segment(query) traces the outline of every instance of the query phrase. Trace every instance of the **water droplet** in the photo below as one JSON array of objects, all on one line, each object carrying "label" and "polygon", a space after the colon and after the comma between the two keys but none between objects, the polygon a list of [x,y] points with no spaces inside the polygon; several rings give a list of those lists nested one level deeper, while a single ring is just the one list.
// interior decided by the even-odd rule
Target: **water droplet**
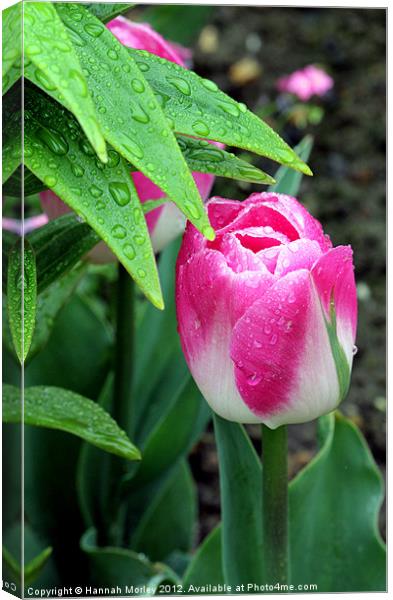
[{"label": "water droplet", "polygon": [[124,245],[123,250],[124,253],[127,258],[131,260],[135,257],[135,251],[133,247],[130,243],[128,243]]},{"label": "water droplet", "polygon": [[187,200],[185,203],[185,207],[188,211],[192,218],[197,219],[200,217],[201,213],[199,207]]},{"label": "water droplet", "polygon": [[197,135],[206,136],[210,133],[210,130],[207,124],[202,121],[198,120],[199,121],[195,121],[192,125],[193,130]]},{"label": "water droplet", "polygon": [[25,51],[27,55],[32,56],[36,56],[36,55],[41,53],[42,51],[42,47],[37,44],[29,44],[25,47]]},{"label": "water droplet", "polygon": [[245,113],[247,112],[247,106],[243,103],[238,103],[238,107],[240,111],[240,112]]},{"label": "water droplet", "polygon": [[217,84],[212,81],[208,79],[202,79],[202,85],[208,90],[214,92],[218,91],[218,87]]},{"label": "water droplet", "polygon": [[254,340],[253,344],[255,348],[261,348],[262,346],[261,342],[257,341],[259,340]]},{"label": "water droplet", "polygon": [[277,341],[278,337],[276,334],[273,334],[269,341],[270,345],[275,345]]},{"label": "water droplet", "polygon": [[52,43],[54,46],[54,47],[63,52],[70,52],[71,48],[70,44],[66,42],[59,39],[56,39],[52,41]]},{"label": "water droplet", "polygon": [[99,197],[103,194],[103,190],[94,184],[89,188],[89,191],[94,198],[98,198]]},{"label": "water droplet", "polygon": [[137,79],[133,79],[131,83],[131,85],[134,91],[138,93],[141,93],[145,91],[145,87],[143,82],[141,80]]},{"label": "water droplet", "polygon": [[89,156],[94,156],[95,154],[95,152],[93,148],[86,138],[82,138],[80,141],[79,145],[82,152]]},{"label": "water droplet", "polygon": [[48,128],[40,127],[37,132],[37,137],[55,154],[59,156],[66,155],[69,149],[68,143],[62,135],[57,131],[53,129]]},{"label": "water droplet", "polygon": [[136,121],[143,124],[146,124],[150,122],[150,118],[140,103],[136,106],[132,106],[131,110],[132,112],[132,118]]},{"label": "water droplet", "polygon": [[98,37],[103,33],[104,29],[102,26],[96,23],[89,23],[84,26],[84,28],[87,33],[93,37],[97,38]]},{"label": "water droplet", "polygon": [[109,191],[112,197],[119,206],[123,207],[127,205],[130,201],[131,197],[130,195],[130,191],[126,183],[122,182],[111,182],[108,187],[109,187]]},{"label": "water droplet", "polygon": [[44,177],[44,183],[47,187],[51,188],[55,186],[57,182],[57,178],[49,175],[49,176]]},{"label": "water droplet", "polygon": [[125,227],[119,224],[118,224],[114,226],[113,227],[111,233],[116,239],[123,239],[126,237],[127,233]]},{"label": "water droplet", "polygon": [[146,275],[146,271],[141,268],[138,268],[137,270],[137,274],[140,278],[144,278]]},{"label": "water droplet", "polygon": [[109,49],[107,53],[107,55],[110,59],[115,60],[119,59],[118,58],[118,55],[115,49]]},{"label": "water droplet", "polygon": [[191,95],[191,90],[190,86],[187,81],[179,77],[167,77],[167,81],[174,87],[183,94],[189,96]]},{"label": "water droplet", "polygon": [[39,69],[35,70],[35,75],[39,83],[48,91],[52,91],[56,90],[56,86],[48,77],[44,72]]},{"label": "water droplet", "polygon": [[252,386],[255,386],[259,384],[262,378],[261,376],[256,373],[254,373],[247,377],[247,383]]},{"label": "water droplet", "polygon": [[73,173],[75,177],[82,177],[84,174],[84,170],[81,166],[76,164],[72,164],[71,167],[72,173]]},{"label": "water droplet", "polygon": [[356,355],[358,351],[358,347],[355,345],[354,344],[352,351],[352,355],[354,356]]},{"label": "water droplet", "polygon": [[272,329],[270,325],[266,324],[264,328],[264,331],[267,335],[271,333]]},{"label": "water droplet", "polygon": [[119,164],[120,158],[117,152],[113,150],[109,150],[108,153],[108,161],[107,166],[111,168],[113,168],[117,166]]},{"label": "water droplet", "polygon": [[86,82],[82,75],[77,71],[72,69],[69,72],[69,77],[72,82],[76,83],[79,93],[82,97],[87,97],[88,93],[88,90]]},{"label": "water droplet", "polygon": [[223,111],[232,116],[237,117],[239,116],[240,112],[240,111],[237,105],[232,103],[226,102],[225,103],[221,101],[218,105]]}]

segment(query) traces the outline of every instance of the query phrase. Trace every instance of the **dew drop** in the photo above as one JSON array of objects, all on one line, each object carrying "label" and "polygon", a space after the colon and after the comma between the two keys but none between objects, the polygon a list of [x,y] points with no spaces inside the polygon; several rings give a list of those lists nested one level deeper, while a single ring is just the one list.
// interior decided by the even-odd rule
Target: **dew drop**
[{"label": "dew drop", "polygon": [[269,341],[270,345],[275,345],[277,341],[278,338],[276,334],[273,334]]},{"label": "dew drop", "polygon": [[110,59],[115,60],[119,59],[118,58],[118,55],[116,51],[112,49],[109,49],[107,53],[107,55]]},{"label": "dew drop", "polygon": [[191,90],[190,86],[187,81],[181,78],[177,77],[167,77],[167,81],[174,87],[184,95],[189,96],[191,95]]},{"label": "dew drop", "polygon": [[104,29],[101,25],[94,23],[89,23],[84,26],[85,31],[90,35],[93,37],[97,38],[98,37],[103,33]]},{"label": "dew drop", "polygon": [[124,245],[123,250],[124,253],[127,258],[131,260],[135,258],[135,251],[133,247],[130,243],[128,243]]},{"label": "dew drop", "polygon": [[208,90],[214,92],[218,91],[218,87],[217,84],[212,81],[208,79],[202,79],[202,85]]},{"label": "dew drop", "polygon": [[89,188],[89,191],[94,198],[98,198],[99,197],[103,194],[103,190],[94,184]]},{"label": "dew drop", "polygon": [[237,117],[239,116],[240,112],[240,111],[237,105],[230,103],[225,102],[220,102],[218,105],[223,111],[232,116]]},{"label": "dew drop", "polygon": [[142,159],[144,155],[142,148],[135,142],[132,140],[127,136],[127,144],[123,144],[124,149],[134,156],[135,158]]},{"label": "dew drop", "polygon": [[121,207],[126,206],[130,201],[130,192],[128,187],[126,183],[122,182],[111,182],[108,187],[111,195],[115,202]]},{"label": "dew drop", "polygon": [[112,235],[117,239],[123,239],[126,237],[127,233],[125,227],[119,224],[118,224],[114,226],[113,227],[111,231]]},{"label": "dew drop", "polygon": [[146,276],[146,271],[141,268],[138,268],[137,271],[137,275],[141,278],[147,277]]},{"label": "dew drop", "polygon": [[84,174],[84,170],[81,166],[76,164],[72,164],[71,167],[72,173],[73,173],[75,177],[82,177]]},{"label": "dew drop", "polygon": [[137,234],[139,235],[135,235],[134,238],[135,243],[140,246],[141,245],[143,245],[145,241],[145,237],[143,235]]},{"label": "dew drop", "polygon": [[198,120],[199,121],[195,121],[192,125],[193,130],[197,135],[206,136],[210,133],[210,130],[207,124],[202,121]]},{"label": "dew drop", "polygon": [[109,150],[108,153],[108,164],[107,162],[108,167],[113,168],[117,166],[119,164],[120,158],[118,154],[118,153],[113,150]]},{"label": "dew drop", "polygon": [[352,355],[354,356],[356,355],[358,351],[358,347],[355,345],[354,344],[352,351]]},{"label": "dew drop", "polygon": [[44,178],[44,183],[47,187],[51,188],[55,186],[57,182],[57,178],[53,176],[47,176],[45,177]]},{"label": "dew drop", "polygon": [[142,81],[138,79],[133,79],[131,83],[131,85],[134,91],[138,93],[141,93],[145,91],[145,87]]},{"label": "dew drop", "polygon": [[44,72],[39,69],[35,70],[35,75],[39,83],[48,91],[52,91],[56,90],[56,86],[47,76]]},{"label": "dew drop", "polygon": [[254,373],[247,377],[247,383],[252,386],[255,386],[259,384],[262,378],[261,376],[256,373]]},{"label": "dew drop", "polygon": [[40,127],[37,133],[37,137],[55,154],[59,156],[66,155],[69,149],[68,143],[62,135],[57,131],[53,129],[48,128]]}]

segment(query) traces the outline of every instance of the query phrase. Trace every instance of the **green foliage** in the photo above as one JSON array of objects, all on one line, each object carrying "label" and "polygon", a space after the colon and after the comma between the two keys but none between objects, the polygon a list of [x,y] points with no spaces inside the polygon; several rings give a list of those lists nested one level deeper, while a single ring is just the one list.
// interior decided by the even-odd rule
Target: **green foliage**
[{"label": "green foliage", "polygon": [[14,5],[6,9],[2,13],[2,92],[4,95],[21,76],[22,64],[21,65],[22,53],[22,2],[19,2]]},{"label": "green foliage", "polygon": [[378,515],[383,498],[383,486],[381,476],[362,435],[356,426],[337,412],[320,419],[322,445],[318,453],[290,484],[290,531],[292,574],[292,583],[297,584],[307,581],[318,584],[318,593],[329,592],[384,591],[386,587],[386,560],[385,549],[378,530]]},{"label": "green foliage", "polygon": [[107,162],[106,145],[101,130],[89,88],[74,46],[62,21],[51,3],[29,2],[24,5],[24,51],[27,63],[24,68],[24,75],[43,87],[45,91],[52,92],[56,90],[57,98],[61,97],[76,117],[93,147],[102,161]]},{"label": "green foliage", "polygon": [[[269,191],[287,194],[296,197],[299,190],[302,178],[302,173],[291,170],[284,166],[280,167],[275,175],[276,183],[269,187]],[[304,161],[308,161],[313,145],[313,140],[312,136],[306,136],[294,149],[298,156]]]},{"label": "green foliage", "polygon": [[3,422],[8,423],[18,423],[23,420],[23,424],[61,430],[77,436],[100,448],[129,460],[140,460],[140,453],[114,421],[102,408],[92,401],[72,392],[59,388],[40,386],[24,389],[23,408],[23,415],[21,408],[21,390],[6,384],[3,388]]},{"label": "green foliage", "polygon": [[[51,547],[47,547],[34,558],[25,565],[23,574],[25,585],[29,585],[34,582],[44,568],[53,550]],[[5,546],[3,546],[2,552],[6,567],[14,578],[15,580],[20,580],[22,576],[21,567],[19,563],[15,559]]]},{"label": "green foliage", "polygon": [[224,584],[225,582],[222,566],[222,529],[221,524],[212,530],[199,547],[192,559],[184,575],[183,584],[187,591],[190,585],[197,586],[206,586],[207,582],[213,585]]},{"label": "green foliage", "polygon": [[123,3],[89,3],[84,5],[93,15],[103,22],[106,23],[113,19],[117,16],[131,9],[135,4]]},{"label": "green foliage", "polygon": [[23,363],[28,353],[33,335],[35,324],[37,305],[37,280],[36,259],[34,250],[28,241],[26,240],[18,240],[12,249],[8,257],[7,280],[7,306],[10,329],[15,350],[20,362]]}]

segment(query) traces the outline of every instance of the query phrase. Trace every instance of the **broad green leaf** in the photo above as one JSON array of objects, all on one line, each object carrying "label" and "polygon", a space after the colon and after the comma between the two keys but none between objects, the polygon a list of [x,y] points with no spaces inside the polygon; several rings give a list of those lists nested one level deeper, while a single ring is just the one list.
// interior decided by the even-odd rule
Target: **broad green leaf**
[{"label": "broad green leaf", "polygon": [[196,520],[196,491],[194,482],[187,463],[183,459],[171,476],[162,487],[159,493],[155,495],[140,520],[131,541],[132,548],[143,553],[153,561],[164,561],[174,550],[189,551],[194,539]]},{"label": "broad green leaf", "polygon": [[8,262],[8,258],[11,251],[13,247],[20,239],[18,235],[3,228],[2,233],[2,272],[3,292],[6,291],[7,282]]},{"label": "broad green leaf", "polygon": [[93,15],[103,22],[106,23],[113,19],[117,16],[121,14],[130,10],[135,4],[123,3],[89,3],[84,5]]},{"label": "broad green leaf", "polygon": [[31,87],[26,93],[25,152],[25,165],[91,226],[112,250],[149,299],[156,307],[163,308],[160,286],[150,239],[140,202],[124,161],[114,150],[109,150],[109,163],[103,166],[95,157],[91,148],[72,115],[51,99],[45,99],[40,91]]},{"label": "broad green leaf", "polygon": [[[107,159],[106,145],[97,118],[96,112],[83,70],[79,61],[77,53],[64,25],[52,4],[48,2],[26,2],[24,6],[24,51],[27,62],[24,69],[24,76],[41,86],[44,91],[50,93],[56,91],[57,99],[60,94],[70,110],[76,117],[100,159],[105,163]],[[43,132],[43,139],[47,139],[48,134]]]},{"label": "broad green leaf", "polygon": [[200,140],[184,136],[177,135],[177,140],[189,167],[193,171],[208,173],[218,176],[226,177],[249,182],[264,184],[272,184],[275,180],[267,174],[247,162],[236,157],[234,154],[227,152],[204,140]]},{"label": "broad green leaf", "polygon": [[386,589],[386,559],[384,546],[378,530],[377,520],[383,497],[382,479],[363,436],[352,422],[337,413],[320,418],[323,439],[321,449],[308,465],[290,482],[290,531],[292,584],[308,582],[318,584],[318,592],[353,592],[382,591]]},{"label": "broad green leaf", "polygon": [[123,548],[107,546],[101,547],[97,545],[95,529],[91,528],[82,537],[80,545],[82,550],[86,553],[89,559],[90,571],[90,576],[95,585],[114,586],[144,586],[148,587],[150,591],[149,595],[154,596],[160,583],[167,581],[172,583],[177,582],[177,577],[169,568],[162,564],[158,563],[156,564],[150,563],[146,557],[131,550]]},{"label": "broad green leaf", "polygon": [[207,404],[203,399],[193,380],[189,378],[184,384],[176,399],[175,403],[165,415],[160,419],[143,447],[143,457],[138,471],[130,483],[133,489],[145,484],[161,476],[189,451],[205,428],[210,417],[210,410]]},{"label": "broad green leaf", "polygon": [[263,581],[262,502],[262,474],[261,465],[248,436],[243,427],[237,423],[229,422],[214,414],[214,423],[220,470],[220,489],[222,517],[222,536],[223,570],[226,584],[235,586],[252,582],[260,585]]},{"label": "broad green leaf", "polygon": [[[33,195],[46,189],[46,186],[32,173],[25,167],[20,164],[19,167],[14,170],[11,175],[3,185],[3,192],[8,196],[20,198],[21,194],[22,179],[23,181],[24,196]],[[21,161],[21,154],[18,155]]]},{"label": "broad green leaf", "polygon": [[86,265],[82,264],[54,282],[38,296],[37,303],[36,322],[32,341],[27,358],[29,360],[44,348],[49,341],[57,315],[74,291],[86,269]]},{"label": "broad green leaf", "polygon": [[186,593],[198,593],[198,589],[208,584],[217,585],[224,585],[225,582],[222,567],[222,525],[218,524],[203,541],[196,551],[184,575],[183,584]]},{"label": "broad green leaf", "polygon": [[178,133],[207,138],[254,152],[309,175],[312,174],[309,168],[281,138],[264,122],[248,110],[246,106],[236,102],[220,90],[214,82],[203,78],[173,63],[142,50],[129,49],[127,50],[135,60],[154,92],[172,128]]},{"label": "broad green leaf", "polygon": [[2,11],[2,93],[5,94],[15,82],[15,81],[21,77],[22,69],[22,2],[19,2]]},{"label": "broad green leaf", "polygon": [[[280,167],[275,175],[276,183],[268,188],[270,192],[276,192],[294,196],[296,196],[299,190],[302,178],[302,174],[283,166]],[[313,144],[313,136],[306,136],[294,149],[299,157],[306,162],[309,158]]]},{"label": "broad green leaf", "polygon": [[[2,161],[2,183],[6,182],[22,162],[22,111],[21,107],[22,99],[22,92],[21,85],[19,84],[3,97],[3,114],[7,115],[6,119],[3,118]],[[21,198],[21,185],[15,190],[14,195]]]},{"label": "broad green leaf", "polygon": [[34,249],[36,257],[38,293],[44,291],[48,286],[66,273],[89,251],[100,241],[99,237],[86,223],[82,223],[74,214],[68,214],[48,223],[31,234],[27,237]]},{"label": "broad green leaf", "polygon": [[140,460],[140,453],[108,413],[107,413],[96,403],[71,391],[53,387],[39,386],[24,389],[24,406],[23,417],[21,413],[21,390],[6,384],[3,388],[3,421],[7,423],[18,423],[23,418],[24,424],[64,431],[75,435],[104,450],[130,460]]},{"label": "broad green leaf", "polygon": [[[37,283],[36,260],[35,254],[33,248],[27,240],[19,240],[10,252],[8,260],[7,285],[7,304],[10,329],[15,350],[20,362],[23,363],[28,353],[34,330],[36,316],[37,300]],[[22,304],[22,295],[23,297],[23,307]]]},{"label": "broad green leaf", "polygon": [[[96,18],[80,5],[59,3],[56,8],[67,29],[74,32],[74,45],[80,61],[85,68],[87,81],[95,102],[99,121],[106,139],[119,153],[160,187],[208,239],[214,239],[214,231],[211,227],[196,185],[177,144],[175,136],[171,130],[149,85],[126,47],[121,44]],[[79,20],[74,20],[77,13]]]}]

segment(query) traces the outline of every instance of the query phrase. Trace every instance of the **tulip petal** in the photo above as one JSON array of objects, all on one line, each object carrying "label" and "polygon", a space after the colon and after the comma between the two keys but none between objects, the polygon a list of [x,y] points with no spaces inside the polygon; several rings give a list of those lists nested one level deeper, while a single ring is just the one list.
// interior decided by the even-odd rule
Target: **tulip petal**
[{"label": "tulip petal", "polygon": [[[236,274],[229,268],[223,255],[215,250],[203,249],[183,263],[181,256],[177,264],[177,274],[176,297],[178,326],[184,354],[192,375],[205,398],[214,410],[226,418],[242,422],[258,422],[258,418],[253,415],[241,398],[236,387],[233,366],[229,353],[230,343],[233,327],[245,311],[257,298],[261,297],[275,280],[270,273],[253,272],[249,271]],[[185,237],[193,236],[192,231],[188,227]]]},{"label": "tulip petal", "polygon": [[301,269],[305,269],[310,270],[319,257],[321,256],[322,252],[318,243],[312,240],[304,239],[300,239],[281,247],[279,253],[275,270],[275,275],[278,277],[282,277],[291,271],[295,271]]},{"label": "tulip petal", "polygon": [[303,269],[288,274],[278,281],[258,300],[247,310],[234,327],[231,345],[231,357],[234,363],[236,383],[241,396],[248,407],[260,420],[273,429],[284,423],[298,423],[311,420],[334,409],[340,400],[339,381],[320,302],[309,271]]}]

